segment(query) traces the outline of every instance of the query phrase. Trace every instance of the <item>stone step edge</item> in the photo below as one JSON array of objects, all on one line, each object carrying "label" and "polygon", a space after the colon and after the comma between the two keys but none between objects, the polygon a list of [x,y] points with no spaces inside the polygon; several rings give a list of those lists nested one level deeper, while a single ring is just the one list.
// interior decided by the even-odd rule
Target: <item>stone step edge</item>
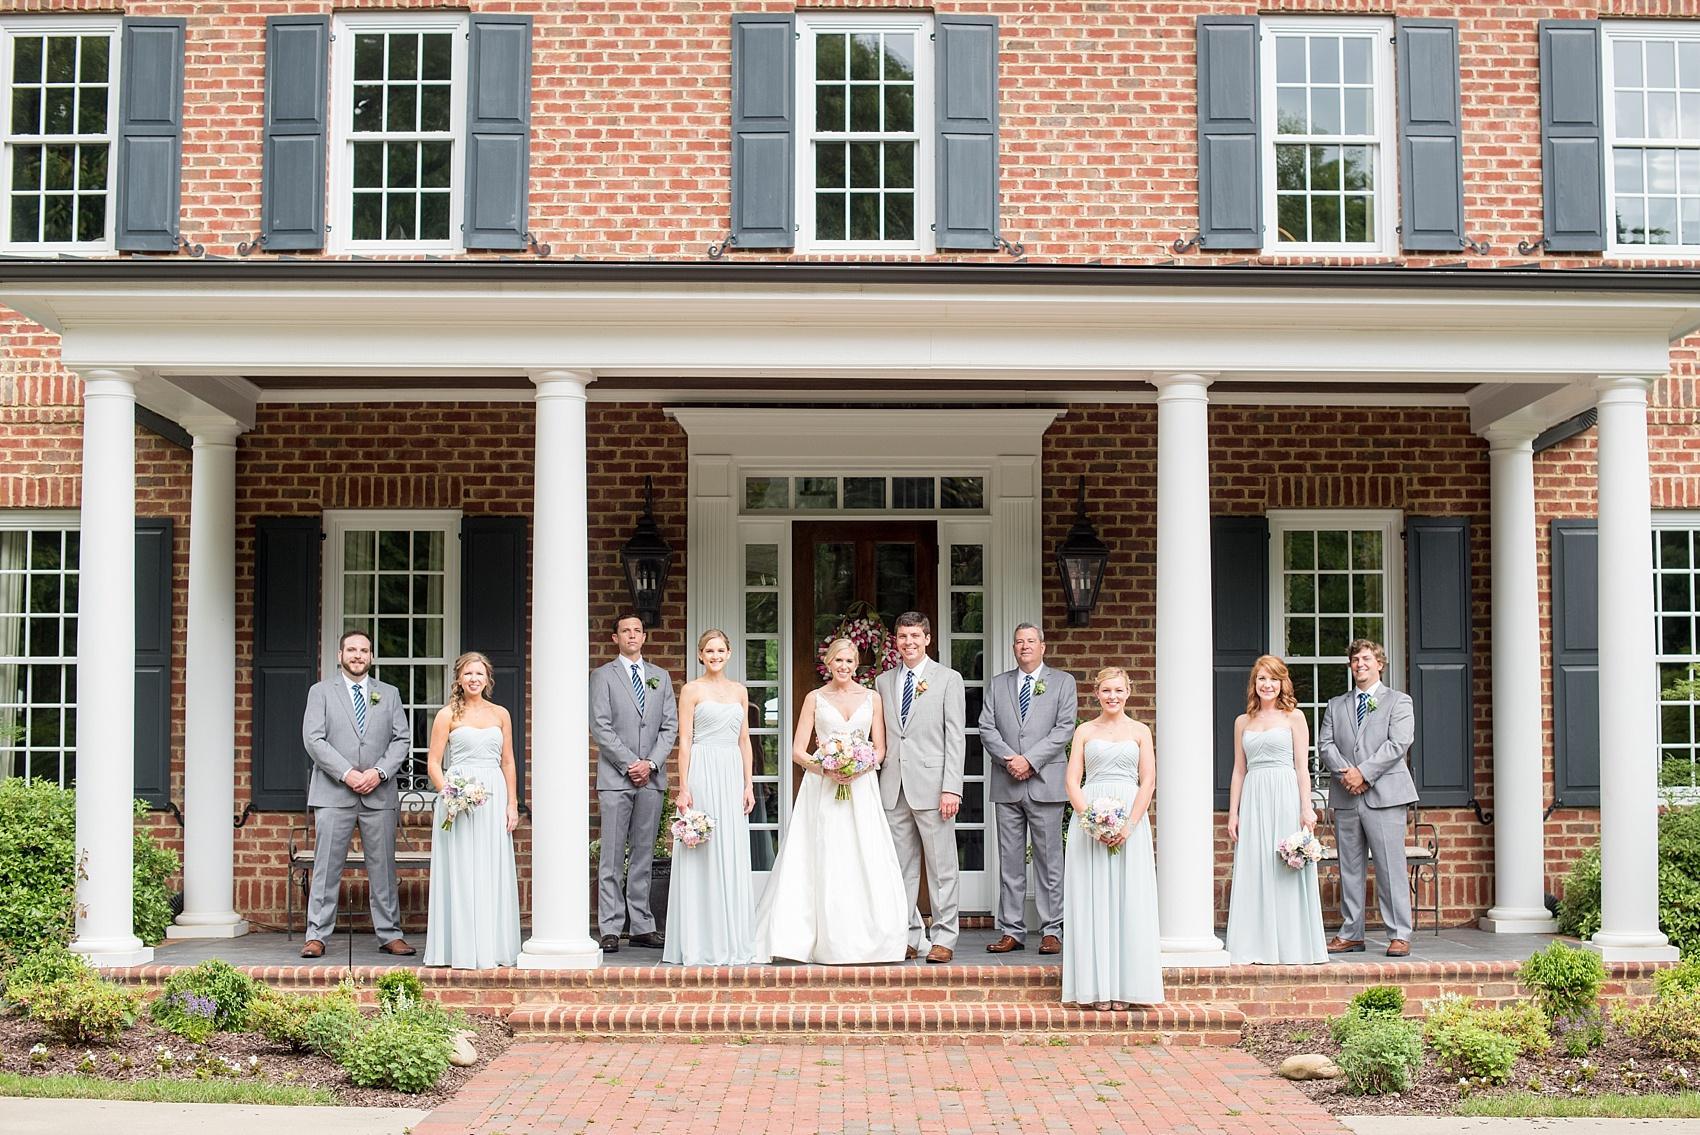
[{"label": "stone step edge", "polygon": [[1086,1010],[1059,1005],[898,1003],[894,1004],[709,1004],[630,1006],[591,1006],[525,1002],[511,1011],[507,1022],[520,1035],[543,1033],[778,1033],[836,1031],[891,1033],[1068,1032],[1239,1032],[1247,1017],[1234,1005],[1205,1002],[1175,1003],[1123,1011]]}]

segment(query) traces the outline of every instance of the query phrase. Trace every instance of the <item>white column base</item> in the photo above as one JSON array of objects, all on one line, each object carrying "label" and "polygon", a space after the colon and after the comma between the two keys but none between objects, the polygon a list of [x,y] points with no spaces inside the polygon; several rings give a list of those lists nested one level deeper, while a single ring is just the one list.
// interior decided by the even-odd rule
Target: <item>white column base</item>
[{"label": "white column base", "polygon": [[169,939],[227,939],[246,935],[250,928],[247,922],[234,912],[216,914],[181,915],[167,930]]},{"label": "white column base", "polygon": [[1226,967],[1231,964],[1228,952],[1219,945],[1214,948],[1203,947],[1189,948],[1184,945],[1174,945],[1166,942],[1162,944],[1161,963],[1164,968],[1215,968]]},{"label": "white column base", "polygon": [[1610,935],[1602,932],[1581,943],[1582,947],[1598,952],[1607,964],[1623,962],[1676,962],[1680,960],[1680,951],[1668,943],[1663,933],[1651,936],[1629,935]]},{"label": "white column base", "polygon": [[1557,922],[1545,909],[1529,910],[1492,908],[1478,920],[1478,928],[1486,932],[1502,934],[1557,934]]},{"label": "white column base", "polygon": [[143,945],[139,939],[132,936],[127,938],[101,939],[80,938],[71,945],[71,951],[83,957],[90,966],[101,968],[126,968],[149,964],[154,960],[154,949]]},{"label": "white column base", "polygon": [[533,938],[524,942],[516,966],[521,969],[547,970],[596,969],[602,964],[603,956],[598,945],[587,936],[579,940],[543,941]]}]

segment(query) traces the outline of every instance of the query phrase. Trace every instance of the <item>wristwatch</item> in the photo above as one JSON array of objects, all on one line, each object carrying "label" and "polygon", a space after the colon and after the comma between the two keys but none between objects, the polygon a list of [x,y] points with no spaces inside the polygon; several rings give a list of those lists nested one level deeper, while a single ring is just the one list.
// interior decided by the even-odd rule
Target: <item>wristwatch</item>
[{"label": "wristwatch", "polygon": [[380,778],[380,782],[386,782],[388,779],[388,774],[380,768],[376,769],[376,770]]}]

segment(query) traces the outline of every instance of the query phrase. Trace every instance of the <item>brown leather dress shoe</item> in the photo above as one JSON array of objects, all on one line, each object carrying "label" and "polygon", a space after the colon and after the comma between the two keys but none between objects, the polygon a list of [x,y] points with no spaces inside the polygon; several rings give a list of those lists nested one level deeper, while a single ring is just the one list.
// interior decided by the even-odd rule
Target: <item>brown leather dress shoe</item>
[{"label": "brown leather dress shoe", "polygon": [[325,952],[325,942],[315,939],[310,939],[305,941],[299,955],[304,958],[321,958]]},{"label": "brown leather dress shoe", "polygon": [[914,960],[919,956],[919,952],[917,948],[911,945],[906,947],[905,960]]},{"label": "brown leather dress shoe", "polygon": [[1326,947],[1328,954],[1339,954],[1351,952],[1365,952],[1365,944],[1362,939],[1350,940],[1336,936],[1328,941]]},{"label": "brown leather dress shoe", "polygon": [[1004,934],[1000,938],[986,946],[987,953],[1001,954],[1025,949],[1024,943],[1009,934]]},{"label": "brown leather dress shoe", "polygon": [[1062,949],[1062,944],[1059,936],[1046,934],[1043,937],[1037,953],[1044,955],[1052,955],[1060,953]]},{"label": "brown leather dress shoe", "polygon": [[1391,939],[1385,952],[1386,956],[1399,958],[1408,957],[1410,953],[1410,945],[1408,941],[1400,939]]},{"label": "brown leather dress shoe", "polygon": [[394,956],[414,956],[417,952],[415,948],[406,943],[404,939],[398,938],[382,944],[378,947],[379,951]]},{"label": "brown leather dress shoe", "polygon": [[955,952],[950,948],[940,945],[933,945],[927,955],[927,962],[936,964],[951,962]]}]

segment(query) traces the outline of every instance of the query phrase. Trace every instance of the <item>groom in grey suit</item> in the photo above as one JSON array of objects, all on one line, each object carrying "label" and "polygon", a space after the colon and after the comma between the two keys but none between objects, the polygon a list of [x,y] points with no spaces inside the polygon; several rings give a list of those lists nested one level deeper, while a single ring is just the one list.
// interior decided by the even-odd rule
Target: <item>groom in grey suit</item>
[{"label": "groom in grey suit", "polygon": [[374,653],[370,636],[356,629],[340,637],[338,673],[309,689],[303,724],[303,741],[312,762],[307,801],[315,817],[315,855],[302,958],[323,957],[326,939],[335,928],[340,883],[353,833],[358,826],[365,859],[371,915],[381,951],[394,955],[413,955],[417,951],[402,939],[396,882],[395,843],[400,800],[394,779],[411,752],[411,726],[397,687],[376,680],[370,673]]},{"label": "groom in grey suit", "polygon": [[1065,773],[1078,705],[1077,685],[1072,675],[1045,666],[1043,633],[1032,623],[1021,623],[1014,632],[1013,651],[1018,667],[994,677],[988,686],[978,724],[982,745],[988,757],[989,796],[994,805],[997,825],[1000,884],[997,923],[1001,936],[986,947],[988,952],[1003,953],[1025,949],[1026,853],[1030,840],[1038,890],[1037,905],[1042,935],[1039,954],[1055,954],[1061,951],[1063,866],[1062,818],[1067,799]]},{"label": "groom in grey suit", "polygon": [[929,963],[950,962],[959,934],[958,903],[959,862],[954,829],[962,795],[965,749],[965,694],[961,674],[928,658],[926,651],[931,642],[930,620],[913,610],[897,616],[893,636],[902,664],[875,679],[885,719],[886,753],[878,774],[883,803],[912,909],[908,958],[916,957],[926,938],[917,905],[921,863],[924,854],[932,915]]},{"label": "groom in grey suit", "polygon": [[590,683],[591,730],[599,751],[597,784],[600,819],[600,850],[598,872],[598,911],[602,950],[616,953],[620,934],[629,921],[631,944],[659,948],[665,944],[650,906],[650,888],[653,853],[666,787],[666,761],[680,729],[671,676],[641,658],[646,635],[642,619],[633,612],[618,616],[612,637],[620,654],[592,673]]},{"label": "groom in grey suit", "polygon": [[1419,797],[1405,758],[1414,740],[1413,699],[1380,683],[1387,662],[1382,645],[1360,638],[1347,647],[1354,688],[1330,701],[1318,732],[1317,751],[1331,771],[1330,804],[1333,810],[1341,878],[1342,928],[1327,945],[1328,953],[1363,952],[1365,892],[1369,857],[1375,862],[1382,919],[1391,937],[1385,954],[1390,957],[1408,957],[1413,926],[1405,853],[1406,811]]}]

